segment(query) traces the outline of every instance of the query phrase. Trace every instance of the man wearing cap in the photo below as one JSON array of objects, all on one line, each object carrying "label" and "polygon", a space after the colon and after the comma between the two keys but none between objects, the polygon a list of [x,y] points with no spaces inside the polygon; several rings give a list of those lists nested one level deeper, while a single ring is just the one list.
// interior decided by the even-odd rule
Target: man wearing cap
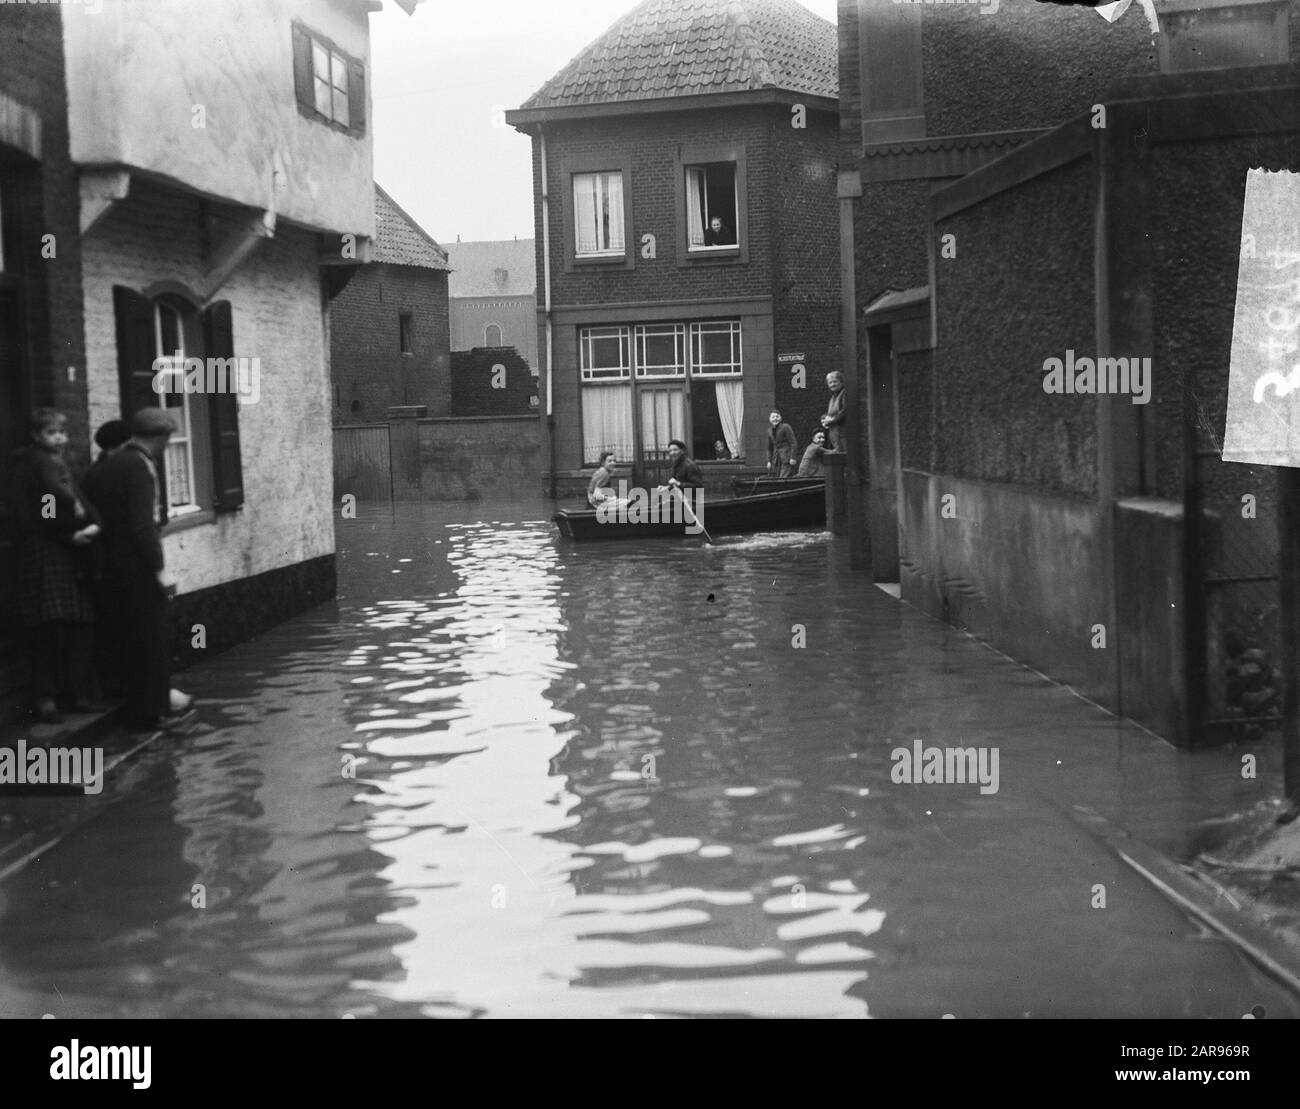
[{"label": "man wearing cap", "polygon": [[160,477],[157,463],[176,427],[168,413],[159,407],[146,407],[138,410],[130,421],[131,439],[87,472],[85,492],[102,516],[105,571],[113,599],[108,617],[119,653],[126,726],[138,729],[152,729],[167,721],[171,713],[170,690],[170,663],[165,634],[166,595],[160,525]]}]

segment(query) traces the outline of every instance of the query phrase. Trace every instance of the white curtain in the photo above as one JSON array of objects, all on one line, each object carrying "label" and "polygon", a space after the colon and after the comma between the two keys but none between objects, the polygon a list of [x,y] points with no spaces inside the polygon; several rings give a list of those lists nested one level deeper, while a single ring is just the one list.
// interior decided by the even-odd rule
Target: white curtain
[{"label": "white curtain", "polygon": [[598,229],[597,216],[597,175],[592,174],[574,175],[574,209],[576,233],[576,249],[579,254],[592,253],[597,250]]},{"label": "white curtain", "polygon": [[603,175],[608,187],[608,240],[604,248],[613,251],[622,251],[624,247],[624,217],[623,184],[620,172]]},{"label": "white curtain", "polygon": [[641,390],[640,395],[642,446],[646,452],[666,452],[669,440],[676,438],[685,441],[685,395],[682,390]]},{"label": "white curtain", "polygon": [[742,435],[744,403],[743,398],[743,384],[741,380],[724,381],[715,381],[716,400],[722,426],[724,439],[733,458],[741,458]]},{"label": "white curtain", "polygon": [[688,246],[704,246],[704,228],[706,224],[704,174],[702,169],[691,168],[686,170],[688,238]]},{"label": "white curtain", "polygon": [[586,386],[582,391],[583,458],[585,463],[597,463],[602,450],[615,451],[619,461],[626,462],[634,455],[631,393],[632,389],[630,385]]}]

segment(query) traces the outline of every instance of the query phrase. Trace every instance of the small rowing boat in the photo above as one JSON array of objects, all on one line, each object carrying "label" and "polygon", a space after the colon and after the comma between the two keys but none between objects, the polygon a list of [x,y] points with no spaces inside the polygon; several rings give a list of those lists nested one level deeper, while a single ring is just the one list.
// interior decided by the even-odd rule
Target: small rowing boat
[{"label": "small rowing boat", "polygon": [[[692,504],[701,524],[712,534],[775,531],[817,526],[825,523],[825,505],[824,482],[802,488]],[[596,510],[561,510],[552,518],[563,536],[577,540],[605,540],[674,537],[699,534],[698,530],[687,525],[680,513],[662,512],[657,519],[645,519],[632,514],[624,514],[613,519],[598,517]]]}]

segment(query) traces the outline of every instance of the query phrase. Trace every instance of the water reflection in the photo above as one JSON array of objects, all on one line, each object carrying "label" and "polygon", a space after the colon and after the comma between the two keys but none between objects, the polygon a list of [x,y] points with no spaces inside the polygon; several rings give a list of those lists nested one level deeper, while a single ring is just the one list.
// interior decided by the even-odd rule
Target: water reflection
[{"label": "water reflection", "polygon": [[[821,533],[729,539],[717,543],[573,544],[560,541],[535,505],[479,509],[410,506],[340,525],[340,599],[191,673],[202,726],[147,764],[151,777],[95,825],[4,888],[0,992],[6,1010],[96,1014],[549,1016],[1238,1015],[1261,1003],[1280,1016],[1291,1004],[1222,945],[1193,940],[1196,931],[1068,818],[1069,805],[1087,802],[1174,852],[1190,826],[1244,800],[1229,756],[1183,757],[863,585]],[[918,738],[928,744],[999,744],[1002,788],[994,798],[955,786],[921,789],[891,783],[889,750]],[[130,861],[132,881],[120,887],[98,879],[105,855]],[[1099,916],[1088,904],[1093,883],[1107,883],[1115,909]],[[71,956],[72,936],[106,937]]]}]

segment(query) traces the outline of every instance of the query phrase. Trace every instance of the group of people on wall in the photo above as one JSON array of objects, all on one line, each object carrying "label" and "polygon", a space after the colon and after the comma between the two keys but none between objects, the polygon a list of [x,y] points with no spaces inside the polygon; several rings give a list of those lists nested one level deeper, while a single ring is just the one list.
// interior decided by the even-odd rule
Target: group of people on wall
[{"label": "group of people on wall", "polygon": [[15,533],[16,599],[32,665],[32,711],[40,723],[60,723],[64,712],[91,712],[108,708],[101,697],[121,694],[123,723],[134,730],[154,729],[182,717],[193,699],[171,686],[165,623],[168,592],[161,535],[165,511],[162,507],[160,464],[176,425],[164,409],[149,406],[136,412],[129,423],[111,419],[94,434],[101,452],[78,483],[64,455],[68,442],[67,419],[58,409],[38,408],[30,418],[30,442],[15,453],[10,502]]},{"label": "group of people on wall", "polygon": [[[816,478],[824,475],[826,452],[845,450],[844,425],[847,418],[843,374],[834,370],[825,377],[830,394],[827,412],[820,417],[820,427],[796,464],[798,441],[793,427],[785,421],[778,410],[769,414],[767,471],[770,478]],[[668,483],[670,487],[704,487],[703,474],[695,460],[689,457],[685,443],[674,438],[668,445],[670,471]],[[600,454],[598,466],[589,483],[587,491],[588,502],[594,509],[615,496],[612,485],[618,459],[614,451],[605,450]],[[733,455],[720,439],[715,444],[715,459],[729,459]]]}]

